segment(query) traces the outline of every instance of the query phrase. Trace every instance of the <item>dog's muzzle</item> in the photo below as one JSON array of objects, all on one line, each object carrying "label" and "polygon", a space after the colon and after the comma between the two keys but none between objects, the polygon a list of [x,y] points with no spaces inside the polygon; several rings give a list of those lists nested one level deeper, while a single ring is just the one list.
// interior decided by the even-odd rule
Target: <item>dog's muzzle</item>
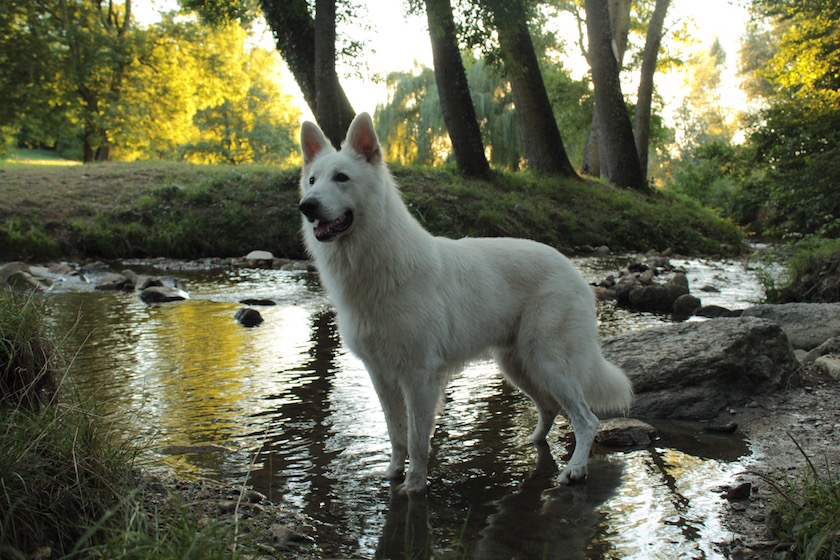
[{"label": "dog's muzzle", "polygon": [[337,218],[333,220],[325,219],[322,213],[322,208],[319,202],[313,199],[303,199],[299,205],[300,210],[310,223],[314,224],[313,232],[315,237],[318,241],[325,242],[332,241],[349,229],[353,222],[353,215],[352,211],[348,210]]}]

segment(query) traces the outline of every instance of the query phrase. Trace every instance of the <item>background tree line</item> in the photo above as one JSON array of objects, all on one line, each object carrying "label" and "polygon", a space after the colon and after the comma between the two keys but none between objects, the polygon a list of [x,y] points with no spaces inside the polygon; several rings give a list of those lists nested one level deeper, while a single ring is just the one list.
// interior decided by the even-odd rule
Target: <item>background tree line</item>
[{"label": "background tree line", "polygon": [[[434,165],[449,157],[467,175],[486,178],[493,168],[525,169],[563,177],[602,176],[614,184],[646,191],[654,184],[696,199],[736,221],[763,231],[838,234],[838,219],[838,87],[840,7],[824,0],[750,0],[753,22],[745,31],[739,64],[753,110],[744,115],[730,115],[722,101],[721,70],[726,55],[717,43],[708,52],[685,57],[686,31],[668,20],[668,0],[408,0],[406,9],[426,16],[435,67],[388,75],[389,101],[377,109],[377,123],[393,160]],[[312,113],[334,143],[338,144],[355,112],[342,87],[338,64],[361,64],[365,50],[360,31],[368,15],[349,0],[183,0],[184,7],[200,14],[201,20],[173,13],[158,24],[139,28],[132,17],[131,0],[9,0],[0,11],[0,121],[4,138],[21,144],[53,146],[86,161],[113,158],[180,158],[206,162],[285,161],[294,156],[298,114],[273,77],[277,64],[267,52],[244,48],[244,31],[255,17],[263,16]],[[661,126],[662,101],[655,88],[656,73],[677,65],[687,68],[686,99],[673,130]],[[572,12],[579,24],[576,45],[545,32],[547,19],[558,11]],[[558,54],[577,46],[591,66],[589,74],[575,81],[563,66]],[[737,130],[746,131],[735,143]]]},{"label": "background tree line", "polygon": [[177,159],[208,163],[238,163],[245,162],[284,163],[297,157],[296,131],[300,114],[291,97],[278,87],[280,66],[276,53],[246,46],[247,32],[239,25],[210,26],[175,14],[167,14],[161,22],[141,28],[133,19],[130,0],[121,3],[92,0],[12,0],[0,10],[0,146],[44,147],[56,150],[67,157],[87,162],[114,159]]}]

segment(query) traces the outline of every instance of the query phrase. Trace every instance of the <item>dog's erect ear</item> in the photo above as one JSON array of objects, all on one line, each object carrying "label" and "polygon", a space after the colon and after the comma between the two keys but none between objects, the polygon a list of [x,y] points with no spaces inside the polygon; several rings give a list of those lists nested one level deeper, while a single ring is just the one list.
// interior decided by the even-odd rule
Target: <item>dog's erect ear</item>
[{"label": "dog's erect ear", "polygon": [[349,147],[366,158],[368,162],[374,164],[381,162],[382,158],[380,145],[374,129],[372,119],[368,113],[364,112],[356,116],[349,127],[345,141],[345,147]]},{"label": "dog's erect ear", "polygon": [[325,149],[334,150],[328,139],[317,125],[311,122],[307,121],[301,125],[301,145],[303,156],[304,165],[309,165],[320,152]]}]

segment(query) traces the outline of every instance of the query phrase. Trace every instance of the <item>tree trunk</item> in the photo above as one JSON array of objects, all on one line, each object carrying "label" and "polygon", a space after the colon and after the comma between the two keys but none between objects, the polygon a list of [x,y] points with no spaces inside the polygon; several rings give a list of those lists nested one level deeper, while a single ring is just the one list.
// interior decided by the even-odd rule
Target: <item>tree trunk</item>
[{"label": "tree trunk", "polygon": [[[609,18],[612,37],[611,47],[618,64],[619,74],[623,66],[623,58],[626,52],[629,37],[631,0],[608,0]],[[602,146],[603,139],[598,133],[600,125],[598,119],[597,107],[593,114],[590,131],[584,153],[584,159],[582,173],[597,177],[604,175],[608,177],[609,163],[605,160],[609,155],[608,151]]]},{"label": "tree trunk", "polygon": [[346,116],[335,110],[347,100],[340,85],[336,69],[336,59],[335,46],[336,34],[335,23],[336,13],[335,0],[316,0],[315,33],[315,46],[314,50],[315,60],[315,82],[316,98],[315,117],[320,127],[336,148],[340,148],[341,142],[345,137],[350,121],[345,122]]},{"label": "tree trunk", "polygon": [[613,47],[613,38],[609,23],[609,11],[607,0],[585,0],[587,28],[589,37],[589,50],[597,113],[599,121],[599,136],[602,140],[601,147],[606,153],[607,175],[612,183],[640,190],[647,190],[645,179],[641,171],[632,128],[621,89],[619,78],[619,67]]},{"label": "tree trunk", "polygon": [[[324,21],[320,21],[318,25],[309,14],[306,0],[260,0],[262,10],[268,24],[274,33],[277,49],[289,67],[308,105],[317,119],[319,119],[318,100],[319,81],[316,77],[316,70],[318,63],[316,56],[316,43],[321,41],[318,35],[322,25],[329,25]],[[338,80],[335,65],[334,43],[335,39],[335,11],[334,0],[329,0],[332,4],[332,64],[327,68],[319,68],[318,72],[325,76],[330,74],[334,76],[334,80],[326,80],[334,90],[327,93],[335,103],[330,110],[335,120],[341,124],[337,127],[341,132],[335,137],[326,130],[331,127],[318,121],[333,144],[338,145],[344,138],[346,131],[355,115],[353,108]],[[324,3],[319,0],[316,9]],[[330,16],[324,15],[325,20]]]},{"label": "tree trunk", "polygon": [[478,124],[458,46],[453,15],[449,0],[425,0],[426,10],[435,70],[435,75],[444,121],[447,128],[458,168],[467,175],[477,177],[489,177],[490,169],[484,151],[480,128]]},{"label": "tree trunk", "polygon": [[600,177],[601,173],[601,162],[599,146],[598,129],[597,108],[593,113],[589,132],[584,149],[583,158],[583,162],[580,174],[595,177]]},{"label": "tree trunk", "polygon": [[508,13],[508,19],[503,19],[494,8],[494,16],[504,59],[506,76],[511,84],[516,116],[525,155],[531,169],[546,173],[568,177],[578,177],[568,157],[551,107],[527,24],[524,12],[516,9],[514,14]]},{"label": "tree trunk", "polygon": [[651,112],[653,89],[653,81],[662,35],[665,16],[671,0],[656,0],[655,8],[648,26],[642,62],[640,81],[638,89],[637,102],[634,125],[634,134],[643,177],[647,178]]}]

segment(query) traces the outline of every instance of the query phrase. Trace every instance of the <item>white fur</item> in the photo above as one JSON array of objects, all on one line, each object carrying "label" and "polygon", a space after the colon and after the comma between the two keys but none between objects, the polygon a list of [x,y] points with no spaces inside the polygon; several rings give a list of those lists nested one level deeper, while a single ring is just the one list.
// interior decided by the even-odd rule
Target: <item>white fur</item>
[{"label": "white fur", "polygon": [[[364,362],[383,407],[393,450],[387,476],[395,479],[403,473],[406,458],[410,459],[402,490],[409,492],[425,491],[430,442],[439,405],[451,374],[489,348],[506,378],[535,402],[540,420],[531,438],[536,441],[544,440],[558,412],[565,412],[576,434],[576,449],[560,478],[565,482],[586,478],[587,460],[599,421],[591,410],[616,411],[628,409],[633,397],[630,381],[621,370],[604,359],[597,342],[597,322],[592,291],[567,258],[553,248],[529,240],[502,238],[467,238],[459,240],[431,236],[409,213],[383,160],[370,116],[364,113],[354,118],[341,151],[335,151],[315,124],[305,122],[300,133],[304,157],[301,185],[301,204],[316,221],[303,220],[303,237],[336,309],[340,333],[348,347]],[[353,225],[330,241],[318,241],[314,228],[330,223],[350,210]]]}]

